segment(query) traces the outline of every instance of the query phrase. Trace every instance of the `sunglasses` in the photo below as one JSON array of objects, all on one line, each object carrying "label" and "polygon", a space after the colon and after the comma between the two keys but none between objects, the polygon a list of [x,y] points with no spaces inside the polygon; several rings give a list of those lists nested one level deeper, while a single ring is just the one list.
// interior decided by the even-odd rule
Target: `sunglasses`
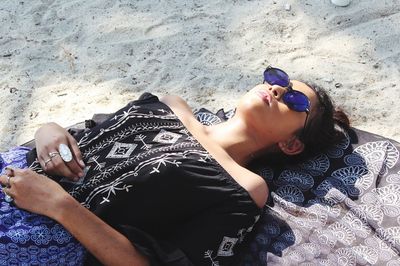
[{"label": "sunglasses", "polygon": [[302,139],[305,132],[310,110],[310,101],[308,97],[303,93],[299,91],[293,89],[291,84],[290,79],[287,73],[280,69],[268,66],[264,72],[264,83],[267,83],[271,85],[277,85],[286,88],[286,92],[282,96],[282,101],[292,110],[298,112],[306,112],[306,117],[304,125],[302,131],[300,135],[300,139]]}]

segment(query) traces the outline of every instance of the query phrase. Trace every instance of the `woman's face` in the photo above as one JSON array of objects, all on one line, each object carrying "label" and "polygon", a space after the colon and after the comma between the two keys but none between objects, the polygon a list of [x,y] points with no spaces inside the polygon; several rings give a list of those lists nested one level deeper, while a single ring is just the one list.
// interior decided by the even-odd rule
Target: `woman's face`
[{"label": "woman's face", "polygon": [[[307,114],[304,112],[297,112],[292,110],[283,102],[282,97],[287,89],[276,85],[272,86],[266,83],[258,85],[252,89],[241,98],[238,106],[236,112],[244,117],[251,129],[272,141],[277,142],[286,140],[294,135],[299,130],[303,128]],[[309,98],[311,104],[309,120],[313,115],[312,114],[318,100],[314,91],[303,82],[292,80],[292,88],[303,93]]]}]

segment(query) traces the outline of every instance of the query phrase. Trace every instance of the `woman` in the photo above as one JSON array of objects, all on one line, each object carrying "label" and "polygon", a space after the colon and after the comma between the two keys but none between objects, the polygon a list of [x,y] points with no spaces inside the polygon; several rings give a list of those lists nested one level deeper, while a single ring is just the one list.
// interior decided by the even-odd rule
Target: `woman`
[{"label": "woman", "polygon": [[[20,208],[49,217],[69,231],[90,254],[85,264],[146,265],[152,264],[179,265],[223,265],[231,263],[238,246],[257,221],[268,196],[268,186],[260,176],[245,168],[251,159],[261,154],[278,152],[292,156],[305,152],[309,156],[317,149],[322,149],[335,141],[335,117],[330,100],[323,92],[318,92],[300,81],[290,80],[286,73],[277,68],[267,68],[264,74],[264,83],[255,87],[240,99],[234,117],[224,123],[208,127],[203,126],[196,120],[187,104],[179,97],[168,96],[161,99],[149,94],[121,109],[110,119],[78,137],[76,142],[64,129],[55,124],[44,125],[35,135],[38,159],[29,166],[33,170],[9,169],[0,178],[4,193],[13,199],[13,203]],[[82,257],[74,253],[72,263],[81,263]],[[72,244],[80,247],[72,238],[60,245]],[[20,247],[14,243],[11,250],[21,251]],[[26,248],[25,252],[36,259]],[[322,139],[316,138],[317,132]]]}]

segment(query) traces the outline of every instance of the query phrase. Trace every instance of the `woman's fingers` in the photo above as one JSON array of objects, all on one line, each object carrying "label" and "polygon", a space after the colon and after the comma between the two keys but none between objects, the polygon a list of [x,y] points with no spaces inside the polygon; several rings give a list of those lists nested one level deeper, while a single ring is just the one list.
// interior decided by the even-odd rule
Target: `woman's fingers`
[{"label": "woman's fingers", "polygon": [[6,175],[1,175],[0,178],[0,182],[1,186],[3,186],[7,188],[10,188],[11,186],[11,178],[15,176],[15,174],[14,169],[10,167],[6,167],[5,169]]},{"label": "woman's fingers", "polygon": [[1,175],[0,178],[0,182],[1,186],[6,187],[8,187],[9,186],[8,177],[7,175]]},{"label": "woman's fingers", "polygon": [[15,168],[6,167],[6,175],[1,175],[0,178],[0,183],[2,187],[1,189],[2,189],[5,194],[13,199],[15,196],[14,192],[12,189],[15,183],[15,179],[19,179],[22,173],[25,173],[25,171],[21,171],[21,169]]},{"label": "woman's fingers", "polygon": [[[75,144],[76,147],[72,147],[72,151],[67,145],[63,144],[71,150],[72,160],[66,162],[60,153],[60,145],[56,148],[47,148],[53,150],[49,152],[48,151],[44,152],[43,150],[39,160],[43,168],[47,173],[66,177],[72,180],[78,181],[77,180],[84,175],[83,169],[79,161],[82,159],[78,159],[77,156],[81,156],[78,146]],[[78,150],[80,154],[76,155],[76,150]]]},{"label": "woman's fingers", "polygon": [[72,152],[74,158],[79,165],[82,169],[86,166],[85,165],[83,161],[81,152],[75,139],[71,136],[68,137],[68,138]]},{"label": "woman's fingers", "polygon": [[63,176],[73,180],[77,180],[84,175],[83,168],[84,170],[84,165],[80,151],[76,141],[64,128],[54,123],[48,123],[40,128],[35,135],[35,140],[38,154],[38,158],[42,167],[46,173],[54,175]]},{"label": "woman's fingers", "polygon": [[2,189],[9,198],[20,208],[43,215],[51,215],[58,211],[57,207],[55,206],[55,202],[61,199],[68,194],[63,190],[61,186],[52,180],[29,169],[14,169],[14,176],[4,175],[0,176],[0,182],[3,186],[7,185],[9,178],[10,180],[10,186]]},{"label": "woman's fingers", "polygon": [[12,190],[11,189],[14,182],[15,174],[14,169],[9,167],[7,167],[5,168],[6,172],[6,175],[1,175],[0,178],[1,189],[5,195],[3,199],[7,202],[13,202],[15,196]]},{"label": "woman's fingers", "polygon": [[51,159],[46,165],[45,171],[49,173],[49,174],[53,174],[61,176],[66,177],[72,180],[76,180],[83,175],[79,175],[83,173],[80,167],[81,166],[78,166],[74,160],[71,161],[67,163],[63,161],[61,157],[60,156],[56,156]]},{"label": "woman's fingers", "polygon": [[15,175],[14,168],[7,166],[6,168],[5,166],[6,174],[6,175],[10,176],[14,176]]}]

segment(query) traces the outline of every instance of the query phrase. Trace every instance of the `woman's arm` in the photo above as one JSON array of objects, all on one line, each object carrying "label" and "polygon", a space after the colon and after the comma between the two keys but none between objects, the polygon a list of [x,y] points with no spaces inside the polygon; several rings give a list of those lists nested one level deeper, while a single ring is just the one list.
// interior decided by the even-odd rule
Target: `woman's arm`
[{"label": "woman's arm", "polygon": [[140,254],[137,250],[126,237],[114,229],[99,218],[80,204],[70,196],[61,200],[57,203],[59,211],[51,217],[64,226],[84,247],[103,264],[108,265],[149,265],[146,257]]},{"label": "woman's arm", "polygon": [[4,192],[13,198],[16,205],[21,208],[32,212],[48,216],[63,225],[82,245],[103,264],[108,265],[149,265],[147,258],[141,254],[137,250],[126,237],[114,229],[81,205],[58,184],[51,180],[28,169],[15,169],[13,170],[7,170],[9,176],[13,176],[9,179],[9,185],[7,176],[0,176],[0,183],[9,187],[3,188]]}]

